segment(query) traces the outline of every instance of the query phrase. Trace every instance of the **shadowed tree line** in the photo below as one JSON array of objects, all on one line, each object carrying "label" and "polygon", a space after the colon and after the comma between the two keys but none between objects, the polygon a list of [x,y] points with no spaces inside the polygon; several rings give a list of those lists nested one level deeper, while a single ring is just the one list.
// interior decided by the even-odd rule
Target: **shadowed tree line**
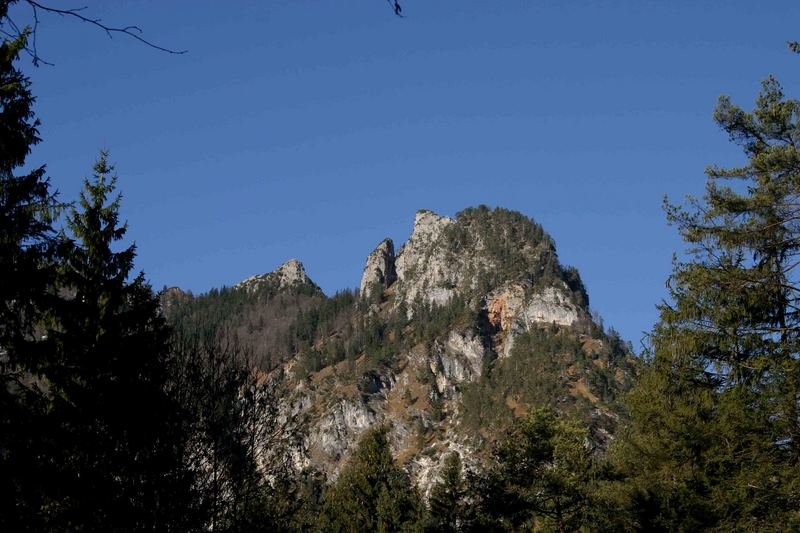
[{"label": "shadowed tree line", "polygon": [[[128,228],[119,219],[120,202],[114,170],[103,151],[76,203],[64,204],[50,185],[43,166],[23,171],[30,148],[39,141],[29,81],[15,64],[27,44],[27,30],[18,37],[0,44],[0,252],[0,457],[0,529],[7,531],[190,531],[242,522],[265,486],[266,472],[278,479],[280,466],[259,464],[258,452],[276,438],[269,423],[275,406],[270,392],[243,361],[240,351],[218,335],[175,336],[162,317],[159,300],[142,275],[133,274],[135,246],[119,246]],[[0,3],[0,20],[5,16],[8,2]],[[259,507],[267,504],[264,497],[258,498]]]}]

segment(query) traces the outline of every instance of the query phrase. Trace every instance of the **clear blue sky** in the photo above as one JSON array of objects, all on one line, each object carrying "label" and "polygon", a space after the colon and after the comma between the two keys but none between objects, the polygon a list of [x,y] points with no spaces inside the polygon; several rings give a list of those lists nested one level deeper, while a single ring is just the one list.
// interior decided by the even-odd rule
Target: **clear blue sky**
[{"label": "clear blue sky", "polygon": [[595,309],[635,345],[655,321],[673,253],[684,248],[662,213],[661,198],[702,192],[706,165],[741,163],[741,155],[709,119],[717,96],[724,92],[749,109],[763,77],[776,74],[789,96],[800,97],[800,56],[787,52],[785,40],[800,37],[800,4],[796,1],[503,0],[404,0],[405,19],[394,18],[385,0],[166,1],[87,0],[88,12],[110,24],[137,24],[158,44],[190,50],[187,55],[167,55],[58,17],[44,15],[39,30],[39,52],[56,67],[30,68],[44,142],[31,154],[30,163],[45,163],[63,199],[74,199],[100,148],[110,148],[124,195],[123,212],[139,251],[137,264],[156,287],[176,285],[199,292],[269,270],[296,256],[327,293],[358,284],[366,255],[387,235],[399,245],[408,237],[415,211],[424,207],[447,215],[480,203],[519,210],[539,221],[555,239],[562,262],[579,268]]}]

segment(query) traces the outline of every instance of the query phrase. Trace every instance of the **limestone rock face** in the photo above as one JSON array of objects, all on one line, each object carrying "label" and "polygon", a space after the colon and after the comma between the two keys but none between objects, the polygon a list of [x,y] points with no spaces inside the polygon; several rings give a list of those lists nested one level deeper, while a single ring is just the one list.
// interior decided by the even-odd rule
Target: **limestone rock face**
[{"label": "limestone rock face", "polygon": [[363,296],[368,296],[368,292],[374,288],[384,289],[390,286],[396,280],[397,276],[395,265],[395,254],[393,241],[388,238],[382,241],[372,253],[368,256],[360,285],[360,294]]},{"label": "limestone rock face", "polygon": [[572,326],[578,319],[578,308],[569,300],[569,296],[565,292],[554,287],[547,287],[540,292],[533,294],[519,314],[527,327],[529,327],[535,323],[553,323],[564,326]]},{"label": "limestone rock face", "polygon": [[517,282],[505,285],[489,293],[486,298],[486,308],[489,320],[494,326],[506,331],[529,328],[534,324],[557,324],[561,326],[570,326],[578,320],[578,309],[564,289],[552,287],[536,290]]},{"label": "limestone rock face", "polygon": [[421,455],[416,457],[410,463],[408,468],[419,489],[426,500],[430,498],[433,487],[441,481],[441,474],[444,468],[447,456],[454,453],[460,456],[464,471],[475,470],[478,462],[475,458],[477,450],[468,444],[454,440],[447,439],[442,442],[438,455],[432,457]]},{"label": "limestone rock face", "polygon": [[437,245],[443,230],[455,222],[448,217],[438,215],[430,211],[424,210],[416,213],[412,234],[399,253],[396,261],[397,275],[402,287],[402,299],[407,303],[413,302],[418,296],[432,303],[443,305],[455,294],[454,289],[458,275],[453,263],[448,260],[446,250]]},{"label": "limestone rock face", "polygon": [[490,324],[505,334],[505,341],[501,356],[510,356],[515,336],[538,324],[555,324],[561,326],[571,326],[579,320],[581,311],[571,300],[565,288],[549,287],[537,290],[524,283],[512,282],[497,289],[487,295],[485,307]]},{"label": "limestone rock face", "polygon": [[[289,454],[296,468],[313,465],[326,473],[329,481],[335,480],[341,471],[343,460],[354,447],[365,430],[384,424],[389,425],[389,440],[395,455],[413,458],[406,466],[421,489],[427,493],[436,482],[444,460],[444,455],[433,458],[419,455],[419,426],[431,428],[435,424],[429,411],[429,401],[434,397],[441,398],[446,405],[457,406],[460,396],[459,385],[475,381],[480,377],[487,358],[493,357],[491,349],[477,332],[454,330],[430,347],[420,346],[397,356],[397,368],[385,370],[374,383],[374,387],[344,385],[338,378],[332,380],[336,395],[330,399],[322,401],[319,395],[304,386],[296,389],[297,399],[284,405],[285,420],[307,419],[307,437]],[[440,446],[461,454],[469,465],[472,453],[462,436],[458,436],[451,425]],[[422,375],[427,375],[432,391],[418,381]],[[415,400],[409,399],[410,394],[419,395]]]},{"label": "limestone rock face", "polygon": [[557,274],[539,290],[532,290],[533,282],[541,279],[544,262],[557,260],[549,240],[542,238],[539,242],[520,236],[509,236],[509,231],[496,223],[490,228],[475,222],[441,216],[429,211],[420,211],[416,215],[411,236],[399,252],[396,259],[397,281],[396,285],[397,301],[403,301],[410,309],[417,300],[441,306],[447,304],[454,296],[461,296],[474,302],[483,299],[487,300],[488,312],[502,321],[504,330],[510,329],[510,320],[524,328],[536,323],[554,323],[564,326],[573,325],[582,311],[569,299],[572,291]]},{"label": "limestone rock face", "polygon": [[471,382],[481,376],[484,360],[491,357],[491,352],[480,337],[474,333],[466,333],[453,330],[448,335],[444,343],[437,346],[429,360],[429,367],[435,378],[435,383],[438,393],[448,398],[456,397],[457,392],[457,385],[463,382]]},{"label": "limestone rock face", "polygon": [[325,415],[317,424],[308,437],[307,446],[312,455],[323,455],[330,459],[338,460],[357,442],[358,438],[365,430],[376,426],[378,422],[376,415],[363,402],[356,400],[341,400],[334,405],[329,407]]},{"label": "limestone rock face", "polygon": [[265,283],[270,283],[275,284],[278,289],[283,289],[298,285],[307,284],[316,286],[308,276],[302,263],[296,259],[290,259],[271,273],[255,275],[247,278],[236,285],[236,288],[247,290],[251,292],[256,290]]}]

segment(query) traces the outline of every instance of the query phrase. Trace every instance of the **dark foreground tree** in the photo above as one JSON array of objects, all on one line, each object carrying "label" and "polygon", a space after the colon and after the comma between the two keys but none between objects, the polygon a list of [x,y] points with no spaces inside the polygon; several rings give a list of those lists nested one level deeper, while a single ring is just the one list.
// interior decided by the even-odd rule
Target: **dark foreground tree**
[{"label": "dark foreground tree", "polygon": [[[17,173],[24,165],[32,146],[39,142],[38,127],[32,108],[34,100],[29,88],[30,82],[19,70],[15,64],[28,38],[24,33],[14,41],[4,40],[0,46],[0,278],[3,282],[0,286],[0,344],[12,367],[18,363],[34,365],[31,342],[38,340],[33,330],[36,323],[50,305],[55,273],[53,266],[57,241],[51,225],[58,210],[54,195],[50,192],[43,165],[27,173]],[[0,18],[6,6],[0,2]]]},{"label": "dark foreground tree", "polygon": [[534,410],[524,419],[520,420],[496,450],[494,462],[490,465],[485,478],[477,483],[480,512],[472,527],[480,530],[511,531],[538,529],[563,531],[576,530],[587,524],[588,491],[592,473],[592,454],[587,445],[587,431],[576,421],[561,419],[550,408],[542,407]]},{"label": "dark foreground tree", "polygon": [[722,96],[713,115],[715,120],[745,152],[747,164],[734,168],[709,167],[705,198],[691,199],[685,208],[669,207],[669,217],[692,247],[687,260],[676,264],[669,282],[672,303],[660,306],[661,318],[652,335],[652,360],[629,401],[632,423],[617,452],[621,464],[634,481],[631,489],[640,528],[671,530],[714,528],[729,530],[780,530],[800,527],[800,334],[798,268],[800,257],[800,101],[785,98],[779,84],[772,77],[764,81],[753,112],[747,113]]},{"label": "dark foreground tree", "polygon": [[[50,437],[43,432],[43,418],[47,412],[46,387],[39,376],[51,343],[42,336],[41,320],[51,312],[56,300],[53,288],[56,274],[55,263],[58,240],[52,228],[52,220],[59,210],[42,166],[26,172],[21,171],[32,146],[39,142],[38,123],[33,114],[34,99],[29,88],[30,83],[15,64],[27,41],[27,34],[23,33],[16,39],[0,43],[0,410],[0,530],[19,530],[21,525],[34,530],[39,529],[38,512],[46,500],[45,495],[53,464],[45,459]],[[0,1],[0,19],[6,14],[7,4]]]},{"label": "dark foreground tree", "polygon": [[464,529],[468,503],[467,502],[468,492],[462,469],[462,463],[459,455],[454,452],[445,458],[444,466],[440,475],[440,482],[432,487],[428,505],[428,512],[423,525],[423,531],[430,532],[456,532]]},{"label": "dark foreground tree", "polygon": [[387,438],[388,428],[383,427],[367,431],[361,439],[350,463],[341,473],[335,484],[326,492],[324,504],[318,525],[321,531],[334,532],[401,531],[412,527],[418,521],[420,504],[418,497],[410,482],[408,474],[394,463]]},{"label": "dark foreground tree", "polygon": [[[68,219],[68,233],[57,235],[52,225],[60,210],[42,167],[21,173],[31,147],[39,141],[29,81],[15,65],[28,43],[29,31],[22,29],[16,38],[0,43],[0,311],[0,531],[79,531],[138,530],[180,531],[204,529],[215,515],[204,505],[229,487],[205,484],[207,470],[197,465],[198,420],[203,420],[205,433],[215,443],[229,443],[232,433],[239,446],[226,449],[225,456],[237,481],[231,506],[234,528],[247,531],[258,507],[268,509],[275,525],[295,508],[274,512],[280,506],[267,497],[275,494],[252,465],[260,459],[252,450],[264,450],[264,432],[274,429],[263,423],[269,396],[255,384],[250,368],[239,365],[228,374],[239,380],[225,390],[228,394],[212,398],[214,379],[225,373],[217,358],[205,358],[193,395],[181,395],[185,374],[179,364],[187,361],[168,349],[169,332],[160,314],[159,302],[142,275],[132,277],[134,246],[116,250],[127,228],[119,222],[119,198],[115,192],[116,179],[104,153]],[[0,0],[0,29],[8,29],[7,9],[12,2]],[[275,483],[288,484],[275,475]]]},{"label": "dark foreground tree", "polygon": [[75,240],[61,265],[59,283],[62,301],[51,318],[47,334],[53,349],[41,371],[48,388],[47,430],[53,434],[52,458],[57,462],[57,477],[49,481],[49,502],[42,510],[50,529],[127,530],[156,530],[189,527],[193,520],[190,472],[184,468],[185,433],[179,405],[165,392],[169,380],[168,331],[159,311],[159,302],[141,274],[130,280],[135,252],[133,245],[116,252],[114,245],[124,237],[127,226],[118,222],[120,197],[115,193],[116,177],[103,152],[91,178],[85,180],[78,207],[72,209],[66,224]]},{"label": "dark foreground tree", "polygon": [[303,520],[306,485],[295,479],[283,452],[288,448],[289,439],[277,422],[277,403],[274,398],[274,383],[252,365],[232,334],[214,328],[201,326],[196,328],[183,327],[174,331],[171,340],[174,367],[173,378],[169,388],[171,395],[182,407],[188,435],[186,461],[193,474],[201,518],[210,530],[227,532],[276,531],[294,529],[297,522]]}]

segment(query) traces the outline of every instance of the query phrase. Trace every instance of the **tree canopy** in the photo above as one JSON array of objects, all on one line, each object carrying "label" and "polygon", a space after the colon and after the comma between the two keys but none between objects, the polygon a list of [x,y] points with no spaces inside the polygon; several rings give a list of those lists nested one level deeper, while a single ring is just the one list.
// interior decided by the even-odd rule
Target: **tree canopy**
[{"label": "tree canopy", "polygon": [[713,114],[716,122],[744,152],[749,162],[738,168],[709,167],[706,194],[702,199],[690,198],[686,206],[668,206],[668,217],[692,247],[686,260],[676,262],[669,283],[672,302],[661,305],[661,318],[652,335],[651,363],[629,401],[632,417],[631,433],[621,440],[623,461],[653,507],[646,518],[651,525],[672,530],[717,527],[740,529],[768,529],[796,525],[800,519],[800,463],[800,375],[797,265],[800,248],[799,202],[800,192],[800,101],[786,98],[778,82],[770,77],[764,81],[753,112],[746,112],[722,96]]}]

